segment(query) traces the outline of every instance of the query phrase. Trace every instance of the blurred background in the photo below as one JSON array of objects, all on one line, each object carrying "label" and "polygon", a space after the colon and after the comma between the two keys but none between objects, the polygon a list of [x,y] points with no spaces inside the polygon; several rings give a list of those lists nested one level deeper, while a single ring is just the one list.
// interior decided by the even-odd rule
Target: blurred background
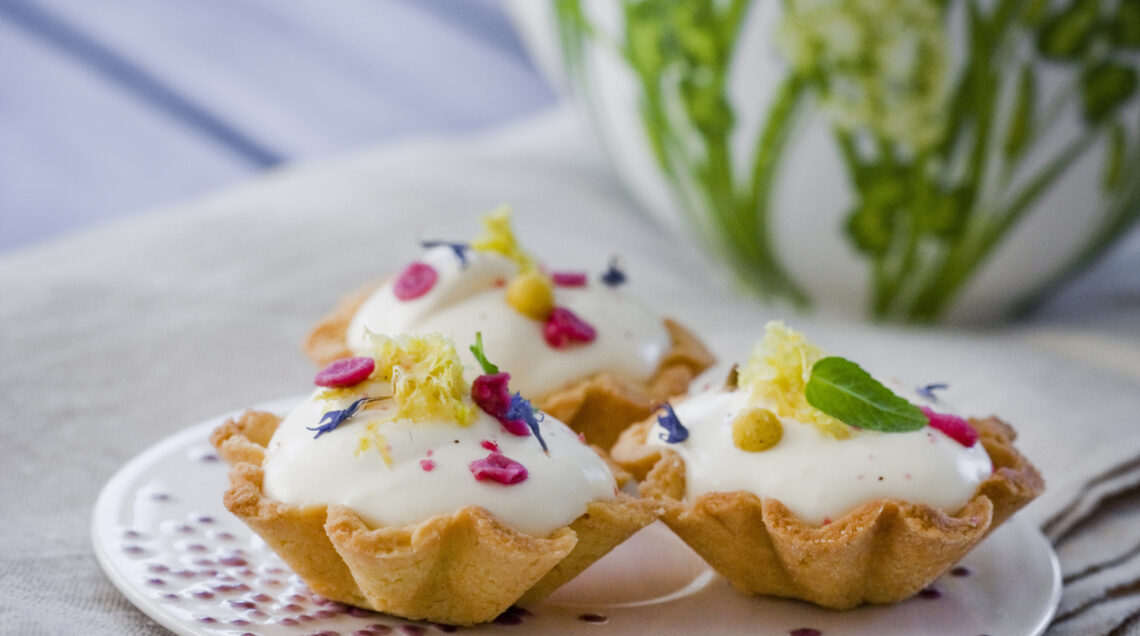
[{"label": "blurred background", "polygon": [[[0,253],[7,253],[209,193],[287,165],[305,164],[398,140],[469,133],[525,119],[558,106],[560,97],[535,66],[508,15],[505,0],[241,0],[98,0],[0,0]],[[1037,310],[1035,318],[1101,325],[1119,332],[1131,332],[1140,296],[1140,233],[1133,231],[1100,263]],[[1032,244],[1039,234],[1025,234]]]},{"label": "blurred background", "polygon": [[517,119],[555,104],[555,94],[533,66],[497,0],[241,0],[0,0],[0,252],[13,250],[218,189],[285,164],[314,161],[389,140],[433,134],[469,131]]}]

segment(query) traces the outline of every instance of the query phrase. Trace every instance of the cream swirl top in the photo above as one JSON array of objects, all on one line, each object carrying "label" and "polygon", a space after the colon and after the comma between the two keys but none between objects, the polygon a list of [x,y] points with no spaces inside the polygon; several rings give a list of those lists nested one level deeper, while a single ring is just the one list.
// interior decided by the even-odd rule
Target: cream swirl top
[{"label": "cream swirl top", "polygon": [[[763,498],[776,498],[806,522],[818,525],[836,519],[865,502],[882,497],[930,505],[953,515],[971,499],[978,485],[992,473],[992,462],[980,442],[967,448],[931,426],[907,433],[884,433],[867,430],[855,431],[852,437],[842,440],[823,434],[817,427],[782,417],[783,437],[773,448],[759,452],[744,451],[733,444],[732,422],[741,409],[767,405],[752,400],[749,391],[744,388],[733,391],[718,389],[691,396],[675,405],[675,413],[690,435],[683,443],[665,443],[666,431],[659,423],[650,429],[646,443],[671,448],[683,458],[686,467],[687,499],[711,492],[749,491]],[[949,412],[939,403],[938,410]]]},{"label": "cream swirl top", "polygon": [[[373,526],[401,526],[418,523],[435,515],[451,513],[469,505],[480,506],[511,527],[530,535],[544,537],[582,515],[590,501],[614,499],[617,487],[611,472],[598,455],[562,423],[547,415],[539,425],[550,454],[545,454],[534,436],[519,437],[504,430],[499,422],[476,407],[475,422],[463,427],[449,421],[392,419],[396,407],[393,400],[381,400],[316,440],[310,427],[316,427],[326,410],[347,408],[352,398],[331,402],[318,399],[319,389],[283,419],[268,446],[264,467],[264,492],[271,498],[290,504],[344,504]],[[472,461],[487,457],[490,451],[483,442],[493,443],[504,455],[522,464],[529,471],[527,479],[512,485],[476,480],[468,466]],[[376,422],[386,444],[385,454],[374,448],[360,451],[360,438],[369,422]]]},{"label": "cream swirl top", "polygon": [[420,260],[435,269],[439,278],[430,291],[415,300],[399,300],[393,293],[394,279],[386,282],[364,302],[353,318],[346,334],[347,343],[354,352],[364,354],[371,350],[367,332],[386,334],[422,334],[436,332],[457,339],[461,357],[468,369],[479,369],[466,346],[473,344],[462,339],[481,331],[486,352],[501,368],[512,373],[511,388],[537,400],[574,381],[605,370],[630,381],[644,381],[651,377],[671,342],[661,316],[649,310],[625,292],[624,286],[612,288],[593,279],[584,287],[555,287],[555,303],[567,308],[598,330],[596,341],[555,350],[544,341],[542,323],[522,315],[505,302],[504,284],[518,271],[518,265],[501,255],[467,250],[468,267],[463,268],[451,247],[441,246],[425,250]]}]

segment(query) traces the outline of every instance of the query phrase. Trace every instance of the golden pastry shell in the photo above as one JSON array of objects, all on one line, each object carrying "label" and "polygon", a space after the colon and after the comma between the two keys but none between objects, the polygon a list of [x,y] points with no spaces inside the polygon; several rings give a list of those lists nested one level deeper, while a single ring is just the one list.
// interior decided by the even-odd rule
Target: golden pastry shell
[{"label": "golden pastry shell", "polygon": [[664,505],[662,521],[742,593],[802,599],[831,609],[848,609],[864,603],[885,604],[902,601],[923,589],[952,566],[999,525],[1042,492],[1045,484],[1037,470],[1012,446],[1016,435],[1011,427],[995,417],[970,420],[995,467],[991,476],[981,483],[971,500],[957,514],[948,514],[927,505],[881,499],[869,501],[823,527],[806,523],[776,499],[765,499],[744,491],[710,493],[685,501],[685,461],[672,449],[644,444],[656,420],[652,418],[627,428],[611,452],[614,461],[641,480],[639,493]]},{"label": "golden pastry shell", "polygon": [[514,530],[480,507],[470,506],[403,527],[371,527],[350,508],[339,505],[293,505],[267,498],[262,488],[264,452],[281,418],[271,413],[250,411],[219,426],[211,435],[211,442],[230,466],[230,487],[224,495],[225,507],[255,532],[318,594],[345,603],[407,618],[456,625],[471,625],[492,620],[513,604],[539,601],[656,518],[660,506],[622,494],[611,501],[592,501],[583,515],[546,537],[536,537]]}]

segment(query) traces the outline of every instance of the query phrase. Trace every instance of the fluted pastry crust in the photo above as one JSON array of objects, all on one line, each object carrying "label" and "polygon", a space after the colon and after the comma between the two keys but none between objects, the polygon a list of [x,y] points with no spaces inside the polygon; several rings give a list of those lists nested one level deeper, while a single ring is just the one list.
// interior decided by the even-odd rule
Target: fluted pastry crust
[{"label": "fluted pastry crust", "polygon": [[470,506],[408,526],[372,528],[347,506],[293,505],[269,499],[264,493],[262,464],[267,444],[280,419],[274,414],[251,411],[216,428],[210,440],[230,466],[230,487],[224,495],[225,506],[257,534],[318,594],[338,601],[404,617],[457,625],[471,625],[491,620],[515,603],[541,600],[657,517],[661,506],[621,494],[613,501],[591,501],[585,514],[546,537],[536,537],[514,530],[480,507]]},{"label": "fluted pastry crust", "polygon": [[[604,372],[581,379],[534,401],[538,407],[584,435],[590,443],[608,449],[614,444],[622,430],[631,423],[648,417],[656,407],[668,398],[685,393],[691,381],[714,362],[713,356],[693,334],[671,319],[665,319],[664,324],[669,334],[672,346],[662,357],[652,377],[645,383],[632,382]],[[353,354],[346,342],[346,333],[353,316],[379,285],[374,284],[351,293],[343,298],[334,309],[314,326],[301,348],[307,356],[321,366]]]},{"label": "fluted pastry crust", "polygon": [[802,599],[832,609],[848,609],[864,603],[886,604],[901,601],[917,593],[957,562],[989,533],[1043,491],[1045,485],[1038,471],[1013,447],[1015,431],[999,418],[971,419],[994,466],[994,473],[980,485],[966,507],[952,515],[923,504],[881,499],[869,501],[831,523],[818,527],[804,522],[780,502],[743,491],[708,493],[685,502],[685,465],[680,455],[665,447],[644,445],[655,420],[650,419],[626,429],[612,451],[613,459],[640,480],[640,493],[663,504],[662,521],[742,593]]}]

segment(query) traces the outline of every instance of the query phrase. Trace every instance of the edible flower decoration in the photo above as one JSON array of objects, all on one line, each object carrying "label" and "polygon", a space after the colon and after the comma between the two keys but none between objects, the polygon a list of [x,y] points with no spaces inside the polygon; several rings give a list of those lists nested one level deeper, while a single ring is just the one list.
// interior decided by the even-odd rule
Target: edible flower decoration
[{"label": "edible flower decoration", "polygon": [[314,379],[314,385],[331,388],[342,388],[354,386],[369,378],[375,369],[375,362],[371,357],[359,356],[334,361],[318,372]]},{"label": "edible flower decoration", "polygon": [[486,374],[480,375],[473,381],[471,394],[473,401],[485,412],[498,420],[508,432],[518,436],[526,436],[530,434],[529,429],[525,422],[511,418],[507,415],[511,401],[511,396],[508,386],[510,377],[509,373]]},{"label": "edible flower decoration", "polygon": [[682,425],[673,408],[668,402],[662,404],[660,408],[664,410],[664,414],[657,416],[657,423],[665,430],[660,439],[668,443],[679,443],[685,441],[689,436],[689,431]]},{"label": "edible flower decoration", "polygon": [[520,270],[506,285],[506,302],[524,316],[543,323],[543,337],[550,346],[557,349],[593,342],[597,336],[596,329],[567,308],[555,305],[554,286],[584,286],[587,281],[584,274],[570,273],[548,274],[540,268],[537,260],[521,246],[512,228],[509,208],[502,208],[483,217],[483,233],[471,242],[471,248],[480,251],[498,254],[514,261]]},{"label": "edible flower decoration", "polygon": [[438,272],[430,265],[420,262],[413,262],[407,266],[394,282],[393,293],[400,301],[407,301],[419,298],[430,292],[438,280]]},{"label": "edible flower decoration", "polygon": [[551,279],[556,286],[563,287],[585,287],[588,283],[588,275],[584,272],[574,272],[565,271],[561,272],[551,272]]},{"label": "edible flower decoration", "polygon": [[556,349],[562,349],[576,344],[589,343],[597,338],[597,330],[568,309],[563,307],[556,307],[547,318],[543,326],[543,336],[548,345]]},{"label": "edible flower decoration", "polygon": [[618,267],[618,259],[615,257],[611,259],[609,266],[606,271],[602,274],[601,279],[604,284],[611,287],[616,287],[624,284],[627,280],[627,275]]},{"label": "edible flower decoration", "polygon": [[[386,419],[404,418],[414,422],[434,418],[442,419],[466,426],[473,420],[475,412],[466,400],[468,389],[462,375],[462,365],[451,342],[436,334],[421,336],[401,336],[398,340],[370,332],[374,355],[343,359],[333,362],[320,371],[314,379],[315,384],[326,388],[315,396],[317,400],[332,404],[361,395],[344,409],[327,409],[316,427],[307,427],[316,432],[315,439],[362,413],[368,404],[391,399],[397,408],[387,410]],[[381,420],[375,418],[368,422],[360,438],[357,453],[376,448],[388,465],[392,463],[387,441],[379,429]]]},{"label": "edible flower decoration", "polygon": [[[475,418],[475,412],[467,400],[469,388],[463,378],[462,366],[451,342],[438,334],[392,338],[370,332],[374,356],[343,359],[328,365],[317,374],[314,382],[327,388],[316,396],[318,400],[343,400],[348,396],[370,391],[381,394],[360,396],[345,408],[326,410],[317,425],[306,429],[316,432],[314,439],[333,430],[359,414],[370,402],[394,401],[396,409],[386,409],[387,419],[403,418],[415,422],[430,419],[440,419],[466,426]],[[481,334],[477,334],[472,351],[488,374],[481,375],[470,389],[470,395],[479,406],[510,426],[508,430],[518,435],[535,435],[545,452],[549,453],[538,426],[541,416],[532,405],[518,394],[510,395],[507,386],[510,374],[502,373],[484,356]],[[470,463],[469,468],[476,480],[490,480],[506,485],[516,484],[528,478],[528,472],[522,464],[503,455],[496,443],[484,441],[483,446],[492,452],[487,457]],[[390,446],[380,429],[381,419],[375,418],[367,423],[360,437],[357,455],[374,448],[389,467],[394,463]],[[424,472],[435,470],[436,463],[428,450],[427,457],[418,461]]]},{"label": "edible flower decoration", "polygon": [[539,423],[545,416],[525,398],[516,392],[512,395],[505,415],[507,419],[515,421],[522,421],[534,435],[545,453],[549,454],[549,450],[541,434]]},{"label": "edible flower decoration", "polygon": [[471,249],[471,245],[464,243],[452,242],[437,240],[431,240],[427,241],[421,241],[421,247],[425,249],[429,249],[437,247],[445,246],[450,248],[456,256],[460,263],[461,269],[466,269],[468,265],[468,261],[466,252]]},{"label": "edible flower decoration", "polygon": [[947,383],[933,383],[918,387],[915,389],[916,393],[933,402],[939,402],[938,398],[934,391],[939,390],[945,390],[949,388]]},{"label": "edible flower decoration", "polygon": [[369,398],[365,397],[357,400],[344,409],[338,410],[331,410],[324,413],[321,419],[316,427],[306,427],[307,430],[316,431],[314,439],[319,438],[322,434],[333,431],[340,425],[358,413],[362,406],[368,403],[380,400],[386,398]]},{"label": "edible flower decoration", "polygon": [[[358,393],[352,388],[367,382],[375,369],[375,361],[371,357],[359,356],[337,360],[329,364],[316,374],[313,384],[327,388],[317,395],[318,399],[329,401],[338,400]],[[336,409],[325,412],[316,427],[307,427],[308,430],[316,431],[315,440],[325,433],[330,432],[358,413],[362,407],[384,397],[365,397],[356,400],[344,409]]]},{"label": "edible flower decoration", "polygon": [[854,362],[835,356],[824,356],[820,349],[806,342],[802,335],[777,322],[770,322],[765,329],[765,334],[739,378],[739,385],[749,387],[753,395],[774,405],[775,414],[815,425],[821,432],[839,439],[850,437],[858,428],[888,433],[915,431],[930,425],[967,447],[977,442],[977,434],[965,419],[956,416],[937,413],[928,408],[921,409],[883,385]]},{"label": "edible flower decoration", "polygon": [[489,480],[506,485],[514,485],[528,478],[528,471],[521,463],[509,458],[497,451],[493,451],[485,458],[474,460],[469,465],[469,469],[477,480]]},{"label": "edible flower decoration", "polygon": [[473,383],[471,393],[473,401],[485,412],[500,421],[507,431],[518,436],[534,435],[545,452],[549,452],[538,425],[542,416],[532,404],[518,393],[511,395],[509,391],[510,373],[500,372],[497,366],[490,362],[485,355],[481,332],[476,332],[476,343],[469,348],[485,373],[477,377]]},{"label": "edible flower decoration", "polygon": [[922,407],[921,410],[928,418],[930,426],[939,430],[965,447],[971,447],[980,439],[977,431],[963,418],[955,415],[938,413],[927,407]]}]

